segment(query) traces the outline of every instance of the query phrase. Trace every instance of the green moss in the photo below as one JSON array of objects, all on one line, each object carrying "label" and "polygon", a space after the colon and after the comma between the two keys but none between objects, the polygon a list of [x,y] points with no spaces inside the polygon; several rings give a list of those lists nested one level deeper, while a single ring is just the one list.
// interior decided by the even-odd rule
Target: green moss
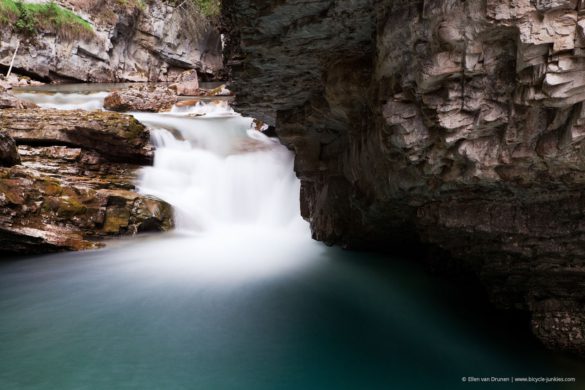
[{"label": "green moss", "polygon": [[66,40],[81,39],[87,39],[93,37],[94,33],[92,26],[86,21],[74,13],[65,9],[53,2],[45,3],[25,3],[13,0],[0,0],[0,26],[7,27],[18,33],[26,36],[33,37],[42,32],[55,34],[61,38]]},{"label": "green moss", "polygon": [[20,14],[19,8],[18,8],[13,0],[0,0],[0,26],[11,25],[17,21]]},{"label": "green moss", "polygon": [[44,180],[39,180],[36,184],[42,193],[49,196],[60,196],[63,191],[63,189],[58,181],[53,179],[42,179]]},{"label": "green moss", "polygon": [[64,218],[71,218],[77,215],[83,215],[87,211],[87,207],[81,203],[78,199],[73,198],[61,197],[59,200],[59,205],[57,211],[58,216]]}]

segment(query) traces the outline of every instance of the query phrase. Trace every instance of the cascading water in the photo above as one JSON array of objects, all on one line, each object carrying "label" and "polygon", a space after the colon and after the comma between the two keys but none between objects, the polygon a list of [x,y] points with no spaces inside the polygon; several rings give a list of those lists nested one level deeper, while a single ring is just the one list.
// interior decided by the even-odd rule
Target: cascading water
[{"label": "cascading water", "polygon": [[[133,114],[151,128],[156,150],[154,166],[142,170],[138,183],[139,191],[166,199],[175,209],[178,231],[117,242],[100,251],[60,254],[0,265],[0,390],[218,389],[292,390],[303,389],[469,389],[462,376],[572,376],[583,371],[582,364],[553,357],[527,336],[524,329],[515,335],[509,323],[482,309],[475,298],[464,296],[448,282],[430,276],[411,264],[371,254],[347,252],[311,241],[308,225],[299,217],[299,184],[293,173],[292,154],[277,142],[250,128],[250,119],[242,118],[225,105],[211,103],[161,114]],[[20,94],[44,107],[96,109],[102,107],[104,93],[58,95]],[[562,388],[579,389],[581,381]]]},{"label": "cascading water", "polygon": [[153,140],[157,149],[153,167],[145,168],[138,185],[142,192],[156,196],[174,205],[177,228],[183,231],[206,231],[241,225],[250,229],[283,228],[304,225],[299,215],[299,183],[294,175],[292,154],[276,141],[251,128],[251,119],[238,116],[226,106],[207,113],[202,119],[189,118],[193,111],[167,114],[135,114],[137,119],[153,128]]},{"label": "cascading water", "polygon": [[[174,107],[169,113],[131,113],[141,122],[150,127],[152,140],[156,148],[154,166],[144,168],[137,185],[142,193],[155,196],[168,202],[174,207],[177,230],[181,232],[203,232],[238,226],[259,230],[266,229],[294,229],[307,233],[307,227],[299,215],[299,182],[293,171],[293,154],[275,140],[252,128],[252,119],[239,116],[225,101],[214,101],[189,107]],[[22,92],[17,95],[23,99],[29,100],[44,108],[93,110],[102,109],[107,92],[42,94]]]}]

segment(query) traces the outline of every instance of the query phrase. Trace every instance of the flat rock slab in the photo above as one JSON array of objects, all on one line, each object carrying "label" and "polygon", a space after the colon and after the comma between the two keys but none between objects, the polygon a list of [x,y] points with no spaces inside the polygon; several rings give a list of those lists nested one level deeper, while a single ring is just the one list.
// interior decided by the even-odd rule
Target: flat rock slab
[{"label": "flat rock slab", "polygon": [[0,110],[0,128],[14,139],[18,144],[37,145],[60,145],[71,146],[94,151],[98,153],[109,161],[142,164],[151,164],[153,157],[153,147],[150,142],[150,135],[149,130],[132,116],[109,112],[91,112],[79,110],[73,110],[69,111],[49,109],[36,110],[18,109]]}]

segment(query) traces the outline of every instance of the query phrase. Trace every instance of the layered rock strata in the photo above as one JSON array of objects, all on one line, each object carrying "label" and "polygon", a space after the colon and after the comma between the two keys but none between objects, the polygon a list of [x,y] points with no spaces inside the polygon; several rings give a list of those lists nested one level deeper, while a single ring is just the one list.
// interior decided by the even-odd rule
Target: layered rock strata
[{"label": "layered rock strata", "polygon": [[421,242],[448,252],[459,268],[477,274],[498,306],[531,311],[533,331],[548,347],[585,354],[585,156],[585,10],[580,2],[566,0],[542,2],[488,0],[440,1],[319,0],[308,2],[290,1],[224,0],[224,14],[227,54],[239,110],[275,126],[282,141],[297,153],[295,169],[302,182],[302,213],[311,223],[314,237],[331,244],[396,250]]},{"label": "layered rock strata", "polygon": [[129,116],[105,112],[35,110],[0,110],[0,252],[21,254],[42,253],[61,250],[79,250],[99,247],[105,238],[142,232],[169,230],[172,226],[172,211],[169,205],[155,198],[139,195],[135,190],[134,183],[138,169],[152,159],[152,146],[149,142],[149,131]]},{"label": "layered rock strata", "polygon": [[74,110],[69,111],[50,109],[37,110],[25,109],[6,109],[0,111],[0,128],[20,144],[53,145],[63,145],[75,147],[80,147],[97,152],[111,161],[120,161],[139,164],[147,164],[152,163],[153,155],[153,147],[150,141],[149,131],[139,122],[131,116],[110,112]]}]

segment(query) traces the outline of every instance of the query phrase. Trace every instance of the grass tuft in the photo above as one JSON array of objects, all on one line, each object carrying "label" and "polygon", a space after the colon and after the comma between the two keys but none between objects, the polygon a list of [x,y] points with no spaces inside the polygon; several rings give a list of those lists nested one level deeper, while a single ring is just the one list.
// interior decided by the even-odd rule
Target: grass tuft
[{"label": "grass tuft", "polygon": [[14,1],[10,0],[0,0],[0,26],[4,26],[8,25],[9,26],[13,24],[17,21],[20,14],[19,8],[17,6]]},{"label": "grass tuft", "polygon": [[64,40],[89,39],[94,36],[94,31],[91,24],[74,13],[60,6],[53,2],[45,3],[24,3],[20,1],[10,0],[0,0],[0,27],[9,28],[14,31],[25,36],[33,38],[40,33],[52,33]]},{"label": "grass tuft", "polygon": [[195,3],[203,15],[207,17],[218,17],[220,13],[221,9],[221,4],[220,0],[190,0]]}]

